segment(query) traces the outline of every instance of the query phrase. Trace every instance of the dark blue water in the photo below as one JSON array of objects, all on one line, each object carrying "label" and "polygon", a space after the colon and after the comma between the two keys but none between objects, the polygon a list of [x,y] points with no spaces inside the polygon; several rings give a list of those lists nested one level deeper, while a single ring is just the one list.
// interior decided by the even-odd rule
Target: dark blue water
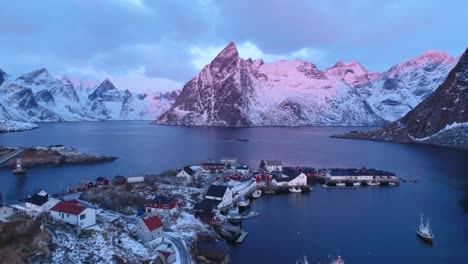
[{"label": "dark blue water", "polygon": [[[325,259],[338,250],[348,263],[468,263],[468,216],[458,202],[463,198],[464,187],[468,184],[468,153],[429,146],[395,144],[379,142],[333,139],[328,136],[349,131],[351,128],[260,128],[238,129],[170,127],[149,125],[145,122],[124,122],[58,123],[42,124],[40,129],[25,132],[0,135],[0,145],[42,145],[63,144],[77,148],[81,151],[120,157],[116,162],[96,165],[30,169],[24,177],[13,176],[10,171],[0,170],[1,183],[0,189],[6,190],[10,200],[22,197],[37,188],[44,188],[51,192],[58,192],[61,186],[76,185],[80,179],[94,179],[100,176],[112,177],[118,174],[127,176],[158,172],[207,159],[234,156],[252,166],[257,166],[261,159],[281,159],[286,165],[303,165],[319,167],[372,167],[393,171],[400,177],[408,179],[417,179],[419,183],[407,183],[395,188],[387,187],[344,189],[324,189],[318,186],[309,194],[295,194],[263,197],[253,203],[254,209],[263,215],[245,222],[244,227],[250,234],[242,245],[231,247],[231,258],[234,263],[295,263],[296,258],[307,255],[310,260]],[[430,217],[436,240],[432,247],[417,240],[415,233],[421,211]]]}]

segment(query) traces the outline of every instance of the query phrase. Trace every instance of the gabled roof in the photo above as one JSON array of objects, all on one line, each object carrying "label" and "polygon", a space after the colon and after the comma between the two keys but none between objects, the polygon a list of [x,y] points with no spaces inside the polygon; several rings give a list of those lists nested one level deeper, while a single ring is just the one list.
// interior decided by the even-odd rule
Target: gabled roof
[{"label": "gabled roof", "polygon": [[218,200],[208,199],[204,199],[199,203],[194,205],[194,210],[197,210],[210,211],[217,207],[220,203],[222,201]]},{"label": "gabled roof", "polygon": [[151,200],[153,204],[154,203],[165,204],[170,204],[176,199],[175,197],[159,196],[155,196],[154,199]]},{"label": "gabled roof", "polygon": [[75,201],[62,201],[58,203],[49,210],[53,211],[60,212],[73,215],[78,215],[82,213],[83,211],[87,209],[88,208],[77,204],[77,202]]},{"label": "gabled roof", "polygon": [[208,162],[207,163],[203,163],[202,166],[206,166],[213,167],[211,166],[219,167],[223,167],[226,165],[222,163]]},{"label": "gabled roof", "polygon": [[302,173],[302,170],[298,168],[288,167],[283,167],[283,172],[282,172],[283,174],[288,176],[291,177],[295,178],[296,177]]},{"label": "gabled roof", "polygon": [[193,170],[188,166],[186,166],[186,168],[185,166],[183,170],[188,174],[191,175],[195,174],[195,171]]},{"label": "gabled roof", "polygon": [[206,194],[206,196],[209,196],[222,198],[224,195],[228,187],[227,186],[217,185],[211,185],[208,190]]},{"label": "gabled roof", "polygon": [[281,166],[282,164],[283,163],[279,160],[266,160],[265,163],[267,165],[277,166]]},{"label": "gabled roof", "polygon": [[44,195],[39,194],[35,194],[25,200],[27,201],[25,202],[30,203],[39,206],[41,206],[47,202],[49,198],[48,194]]},{"label": "gabled roof", "polygon": [[273,179],[277,182],[288,182],[294,179],[296,177],[288,177],[290,176],[285,177],[281,176],[278,176]]},{"label": "gabled roof", "polygon": [[145,225],[148,229],[150,231],[152,231],[163,226],[163,224],[160,219],[157,215],[143,219],[142,220]]}]

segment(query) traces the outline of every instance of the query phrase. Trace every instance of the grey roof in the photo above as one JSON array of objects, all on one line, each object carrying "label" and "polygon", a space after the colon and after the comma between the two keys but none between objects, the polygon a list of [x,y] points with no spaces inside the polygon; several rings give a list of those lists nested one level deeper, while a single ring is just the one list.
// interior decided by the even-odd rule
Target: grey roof
[{"label": "grey roof", "polygon": [[193,170],[188,166],[186,166],[186,168],[185,166],[183,170],[188,174],[191,175],[195,174],[195,171]]},{"label": "grey roof", "polygon": [[217,208],[218,204],[222,201],[218,200],[208,199],[204,199],[199,203],[194,206],[194,210],[198,210],[209,211],[214,210],[212,209]]},{"label": "grey roof", "polygon": [[211,185],[208,190],[206,194],[206,196],[209,196],[222,198],[224,195],[228,187],[227,186],[219,185]]},{"label": "grey roof", "polygon": [[25,200],[27,201],[25,202],[30,203],[36,205],[41,206],[47,202],[49,197],[47,196],[49,195],[44,196],[37,194],[35,194]]},{"label": "grey roof", "polygon": [[266,165],[281,166],[282,164],[283,163],[279,160],[266,160],[265,163]]},{"label": "grey roof", "polygon": [[151,200],[152,203],[165,204],[169,205],[177,198],[165,196],[155,196],[155,198]]}]

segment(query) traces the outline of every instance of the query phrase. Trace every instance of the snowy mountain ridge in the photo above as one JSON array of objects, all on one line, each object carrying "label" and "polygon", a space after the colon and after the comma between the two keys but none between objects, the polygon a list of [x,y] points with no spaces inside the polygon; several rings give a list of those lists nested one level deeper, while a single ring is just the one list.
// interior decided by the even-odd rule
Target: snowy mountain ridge
[{"label": "snowy mountain ridge", "polygon": [[432,93],[445,79],[448,73],[454,66],[457,60],[443,52],[430,51],[403,63],[394,66],[384,73],[371,72],[356,62],[339,62],[322,72],[312,63],[300,60],[282,60],[265,64],[262,60],[240,59],[235,44],[231,42],[212,62],[183,87],[180,95],[170,109],[156,120],[156,124],[210,126],[231,126],[235,127],[256,126],[368,126],[381,125],[400,118]]},{"label": "snowy mountain ridge", "polygon": [[145,93],[139,94],[133,93],[128,90],[118,90],[108,78],[100,84],[94,81],[84,81],[66,78],[57,79],[50,75],[47,69],[42,68],[22,75],[15,79],[11,78],[2,71],[0,73],[0,120],[8,120],[24,122],[74,121],[89,120],[152,120],[169,108],[174,101],[179,91],[163,93]]}]

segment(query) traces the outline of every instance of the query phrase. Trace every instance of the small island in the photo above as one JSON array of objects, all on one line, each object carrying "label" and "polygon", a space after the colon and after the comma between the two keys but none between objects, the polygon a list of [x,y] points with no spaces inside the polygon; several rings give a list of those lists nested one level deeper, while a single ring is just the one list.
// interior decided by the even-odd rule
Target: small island
[{"label": "small island", "polygon": [[[30,147],[24,148],[23,152],[17,157],[21,157],[21,163],[24,168],[43,167],[50,167],[70,165],[82,165],[111,162],[117,159],[117,157],[113,157],[91,154],[79,152],[79,151],[73,148],[60,145],[54,145],[47,147]],[[10,154],[21,149],[22,148],[8,147],[0,147],[0,155],[2,156]],[[16,167],[16,159],[13,158],[5,162],[4,167],[8,168],[12,168]]]}]

